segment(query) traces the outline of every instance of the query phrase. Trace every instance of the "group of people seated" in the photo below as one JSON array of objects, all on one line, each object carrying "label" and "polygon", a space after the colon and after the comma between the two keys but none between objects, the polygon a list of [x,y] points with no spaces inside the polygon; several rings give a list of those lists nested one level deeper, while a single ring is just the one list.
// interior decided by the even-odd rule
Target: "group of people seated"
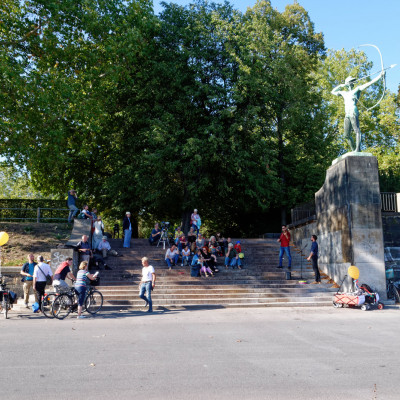
[{"label": "group of people seated", "polygon": [[215,236],[211,236],[207,241],[200,232],[196,235],[193,227],[190,228],[187,237],[183,232],[180,226],[175,231],[174,244],[165,252],[165,261],[170,270],[174,266],[179,265],[179,259],[182,266],[186,265],[193,266],[200,266],[200,276],[204,275],[205,277],[212,276],[219,271],[217,267],[217,257],[225,257],[225,266],[227,270],[229,267],[241,269],[242,265],[241,259],[242,249],[239,241],[233,244],[231,238],[225,239],[219,232]]}]

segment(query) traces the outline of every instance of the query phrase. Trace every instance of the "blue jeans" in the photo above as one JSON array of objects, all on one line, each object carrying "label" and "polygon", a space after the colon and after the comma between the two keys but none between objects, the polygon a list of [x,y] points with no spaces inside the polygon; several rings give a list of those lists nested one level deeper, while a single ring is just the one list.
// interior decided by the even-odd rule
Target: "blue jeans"
[{"label": "blue jeans", "polygon": [[237,266],[241,266],[241,263],[240,258],[236,259],[237,258],[232,258],[230,261],[229,257],[226,257],[225,260],[225,266],[229,266],[233,267]]},{"label": "blue jeans", "polygon": [[290,247],[280,247],[279,260],[279,265],[281,268],[282,264],[282,260],[284,252],[286,253],[288,260],[288,267],[291,267],[291,260]]},{"label": "blue jeans", "polygon": [[196,233],[196,234],[198,237],[199,229],[196,224],[192,224],[191,226]]},{"label": "blue jeans", "polygon": [[78,295],[78,304],[79,306],[83,306],[85,298],[87,288],[84,286],[78,286],[74,288],[77,291]]},{"label": "blue jeans", "polygon": [[132,231],[128,229],[124,230],[124,240],[123,247],[126,248],[130,248],[130,243],[131,239]]},{"label": "blue jeans", "polygon": [[186,261],[188,265],[191,265],[191,256],[182,256],[182,264],[186,263],[184,262]]},{"label": "blue jeans", "polygon": [[[139,293],[139,297],[145,301],[148,302],[149,308],[148,312],[152,312],[152,300],[151,298],[152,282],[151,281],[147,282],[141,283]],[[144,292],[146,292],[146,296],[145,297]]]},{"label": "blue jeans", "polygon": [[[177,265],[179,259],[179,255],[178,254],[174,256],[173,259],[174,264]],[[170,267],[172,266],[171,260],[168,258],[167,257],[166,262],[169,268]]]},{"label": "blue jeans", "polygon": [[77,205],[70,205],[68,206],[70,210],[68,218],[68,223],[71,223],[72,220],[78,212],[80,210],[75,206]]}]

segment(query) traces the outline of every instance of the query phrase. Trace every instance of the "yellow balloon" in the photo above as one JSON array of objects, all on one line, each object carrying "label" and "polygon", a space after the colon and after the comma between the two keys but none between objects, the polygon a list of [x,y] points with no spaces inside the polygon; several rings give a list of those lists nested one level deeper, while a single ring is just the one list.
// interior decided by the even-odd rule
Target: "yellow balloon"
[{"label": "yellow balloon", "polygon": [[9,239],[9,235],[5,232],[0,232],[0,246],[1,246],[7,243]]},{"label": "yellow balloon", "polygon": [[356,280],[359,278],[359,269],[355,266],[350,266],[348,269],[348,275],[352,278]]}]

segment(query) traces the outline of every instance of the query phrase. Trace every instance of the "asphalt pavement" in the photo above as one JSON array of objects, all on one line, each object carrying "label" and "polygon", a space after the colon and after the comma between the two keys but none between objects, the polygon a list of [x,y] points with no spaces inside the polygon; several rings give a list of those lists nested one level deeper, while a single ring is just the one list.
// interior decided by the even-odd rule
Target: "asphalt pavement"
[{"label": "asphalt pavement", "polygon": [[28,311],[18,313],[11,311],[9,320],[0,320],[0,391],[2,399],[135,399],[264,399],[278,400],[283,399],[331,400],[338,399],[383,400],[400,399],[400,316],[398,307],[367,311],[323,307],[319,308],[260,308],[156,311],[152,315],[137,311],[108,313],[78,321],[75,316],[59,321],[32,314]]}]

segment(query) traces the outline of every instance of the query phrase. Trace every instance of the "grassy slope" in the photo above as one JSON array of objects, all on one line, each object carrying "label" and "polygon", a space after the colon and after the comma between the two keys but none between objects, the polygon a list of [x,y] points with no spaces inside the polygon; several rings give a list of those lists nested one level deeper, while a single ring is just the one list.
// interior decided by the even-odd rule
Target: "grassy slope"
[{"label": "grassy slope", "polygon": [[3,245],[1,249],[2,266],[21,266],[27,259],[27,255],[31,252],[35,255],[35,259],[39,255],[43,255],[46,259],[50,259],[50,250],[55,248],[60,244],[64,243],[68,240],[73,226],[63,223],[24,223],[0,222],[0,231],[4,231],[8,233],[10,238],[7,244]]}]

